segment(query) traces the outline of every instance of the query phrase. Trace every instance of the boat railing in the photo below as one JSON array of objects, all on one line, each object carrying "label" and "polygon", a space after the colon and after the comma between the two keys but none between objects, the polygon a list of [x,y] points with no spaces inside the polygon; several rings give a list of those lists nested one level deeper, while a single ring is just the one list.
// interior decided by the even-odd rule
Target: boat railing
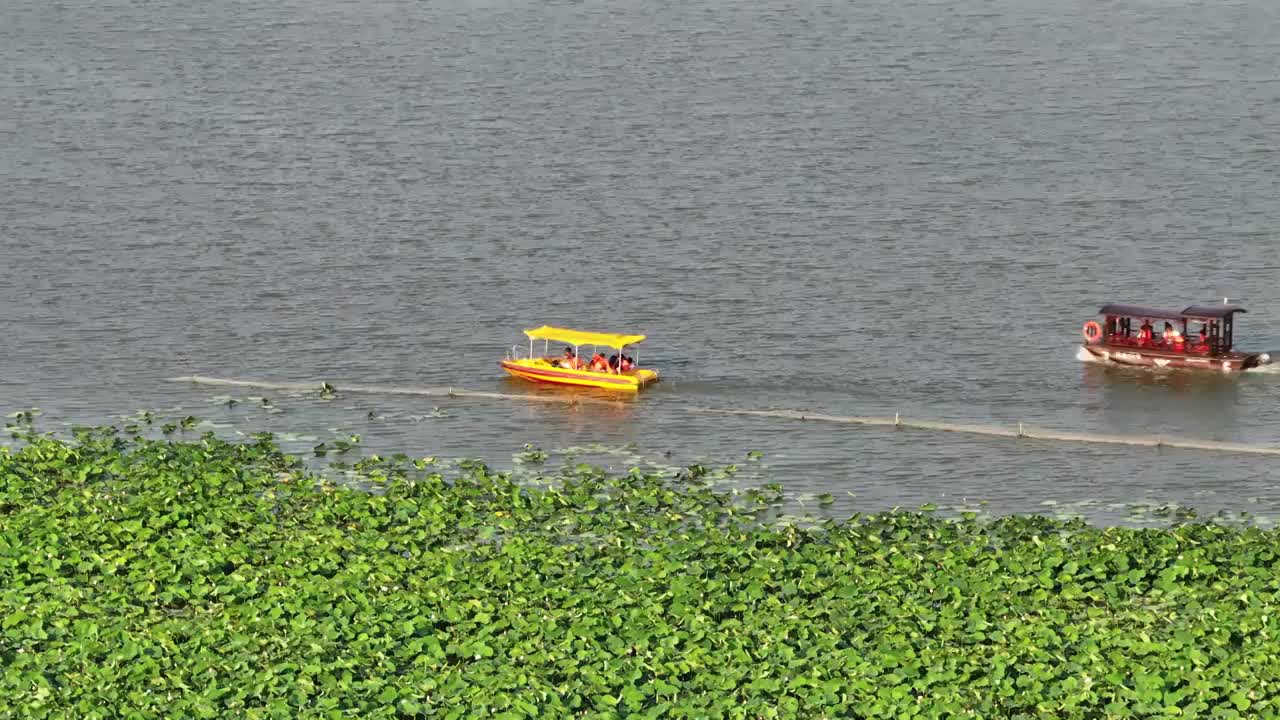
[{"label": "boat railing", "polygon": [[511,361],[522,360],[526,359],[531,360],[537,359],[539,356],[530,351],[528,347],[517,344],[511,346],[511,348],[506,354],[506,359]]}]

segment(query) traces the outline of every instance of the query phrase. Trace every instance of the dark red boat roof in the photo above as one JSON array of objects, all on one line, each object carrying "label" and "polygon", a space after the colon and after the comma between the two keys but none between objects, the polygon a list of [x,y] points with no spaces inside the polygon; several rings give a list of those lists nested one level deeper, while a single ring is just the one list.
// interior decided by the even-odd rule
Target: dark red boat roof
[{"label": "dark red boat roof", "polygon": [[1120,304],[1109,304],[1103,306],[1098,312],[1102,315],[1109,315],[1157,319],[1180,319],[1184,316],[1177,310],[1136,305]]},{"label": "dark red boat roof", "polygon": [[1226,305],[1190,306],[1181,311],[1165,308],[1158,308],[1138,305],[1118,304],[1108,304],[1099,309],[1099,314],[1104,315],[1124,316],[1151,319],[1162,319],[1173,320],[1186,318],[1195,319],[1212,319],[1217,320],[1228,318],[1234,314],[1247,312],[1243,307],[1235,305]]},{"label": "dark red boat roof", "polygon": [[1234,305],[1215,305],[1211,306],[1190,306],[1183,311],[1183,316],[1196,319],[1220,319],[1228,317],[1235,313],[1246,313],[1247,311],[1242,307]]}]

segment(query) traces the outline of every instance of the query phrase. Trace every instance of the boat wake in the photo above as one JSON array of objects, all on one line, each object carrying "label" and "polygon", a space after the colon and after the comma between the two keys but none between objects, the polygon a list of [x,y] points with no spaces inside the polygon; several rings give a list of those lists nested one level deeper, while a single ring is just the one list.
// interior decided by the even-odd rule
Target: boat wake
[{"label": "boat wake", "polygon": [[[1244,372],[1252,374],[1273,374],[1280,375],[1280,363],[1272,362],[1271,363],[1248,369]],[[1277,356],[1277,353],[1272,353],[1273,358]]]}]

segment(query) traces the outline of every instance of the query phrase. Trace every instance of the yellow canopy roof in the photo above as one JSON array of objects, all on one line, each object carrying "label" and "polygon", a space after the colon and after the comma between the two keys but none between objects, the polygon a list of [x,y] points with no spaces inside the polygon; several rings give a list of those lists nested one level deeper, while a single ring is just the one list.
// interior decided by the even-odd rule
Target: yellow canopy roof
[{"label": "yellow canopy roof", "polygon": [[594,345],[620,349],[624,346],[641,342],[645,339],[646,335],[627,335],[592,332],[546,326],[525,330],[525,334],[530,338],[535,340],[540,339],[558,342],[564,342],[575,346],[588,345]]}]

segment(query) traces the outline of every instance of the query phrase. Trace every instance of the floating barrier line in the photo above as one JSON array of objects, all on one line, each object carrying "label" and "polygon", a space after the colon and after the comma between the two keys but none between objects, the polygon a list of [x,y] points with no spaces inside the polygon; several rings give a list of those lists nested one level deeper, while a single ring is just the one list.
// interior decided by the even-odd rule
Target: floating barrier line
[{"label": "floating barrier line", "polygon": [[968,424],[906,419],[897,414],[894,418],[822,415],[791,410],[763,411],[718,409],[697,407],[688,409],[694,413],[775,418],[879,426],[961,433],[976,435],[1050,441],[1186,449],[1262,455],[1280,455],[1280,448],[1222,441],[1166,438],[1162,436],[1118,436],[1032,428],[1020,422],[1016,427],[1004,427],[996,425]]},{"label": "floating barrier line", "polygon": [[[899,413],[893,417],[847,416],[813,413],[796,410],[750,410],[689,407],[688,412],[702,414],[756,417],[959,433],[982,436],[1062,442],[1186,449],[1246,454],[1280,456],[1280,448],[1242,443],[1205,440],[1166,438],[1162,436],[1124,436],[1074,432],[1030,427],[1021,422],[1013,426],[958,423],[903,418]],[[502,393],[469,390],[445,386],[395,386],[371,384],[331,384],[333,392],[388,395],[515,400],[573,405],[582,404],[618,405],[622,402],[602,398]],[[169,378],[168,381],[220,386],[245,387],[291,392],[315,392],[322,389],[322,383],[306,383],[227,379],[193,375]]]},{"label": "floating barrier line", "polygon": [[[621,402],[602,398],[500,393],[469,390],[445,386],[395,386],[372,384],[338,384],[329,383],[329,387],[336,393],[343,393],[462,398],[480,398],[527,401],[573,405],[582,404],[616,405]],[[168,382],[181,382],[205,385],[243,387],[291,392],[319,392],[322,388],[322,383],[301,383],[219,378],[194,375],[170,378]]]}]

